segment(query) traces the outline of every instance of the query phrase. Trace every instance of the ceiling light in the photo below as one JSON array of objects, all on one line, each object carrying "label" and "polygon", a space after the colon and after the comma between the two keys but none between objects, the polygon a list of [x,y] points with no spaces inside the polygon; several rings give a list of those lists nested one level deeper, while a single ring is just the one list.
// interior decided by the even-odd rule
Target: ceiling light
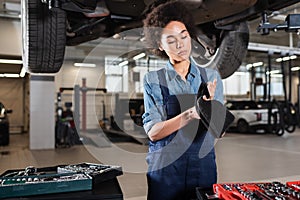
[{"label": "ceiling light", "polygon": [[266,74],[276,74],[280,73],[280,70],[272,70],[271,72],[267,71]]},{"label": "ceiling light", "polygon": [[133,57],[133,60],[137,60],[144,57],[145,56],[147,55],[145,53],[141,53]]},{"label": "ceiling light", "polygon": [[0,63],[7,64],[23,64],[23,61],[22,60],[18,60],[4,59],[0,59]]},{"label": "ceiling light", "polygon": [[276,74],[280,73],[281,70],[273,70],[272,69],[271,74]]},{"label": "ceiling light", "polygon": [[283,56],[282,61],[287,61],[291,58],[288,56],[284,57]]},{"label": "ceiling light", "polygon": [[19,74],[18,74],[4,73],[2,77],[13,78],[19,78]]},{"label": "ceiling light", "polygon": [[263,64],[263,62],[258,62],[251,64],[255,67],[264,65]]},{"label": "ceiling light", "polygon": [[252,67],[256,67],[261,66],[265,63],[262,62],[255,62],[257,63],[247,64],[246,66],[247,70],[251,69]]},{"label": "ceiling light", "polygon": [[300,67],[298,66],[297,67],[293,67],[292,66],[291,71],[296,71],[300,70]]},{"label": "ceiling light", "polygon": [[128,65],[129,62],[126,60],[121,62],[117,65],[121,67],[122,67],[126,65]]},{"label": "ceiling light", "polygon": [[284,76],[281,74],[271,74],[271,78],[272,77],[282,78]]},{"label": "ceiling light", "polygon": [[285,61],[296,59],[298,57],[296,55],[292,55],[290,56],[286,56],[282,58],[278,58],[277,57],[276,62],[280,62]]},{"label": "ceiling light", "polygon": [[96,67],[96,64],[92,63],[74,63],[74,66],[77,67],[92,67],[90,68]]}]

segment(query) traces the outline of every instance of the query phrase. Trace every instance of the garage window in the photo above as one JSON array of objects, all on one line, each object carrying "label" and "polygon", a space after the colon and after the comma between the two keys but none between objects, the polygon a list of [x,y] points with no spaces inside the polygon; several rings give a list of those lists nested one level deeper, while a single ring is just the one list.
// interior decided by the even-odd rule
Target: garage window
[{"label": "garage window", "polygon": [[122,66],[118,65],[123,61],[122,58],[110,56],[106,56],[105,59],[105,88],[106,86],[108,92],[114,92],[112,93],[123,92],[128,92],[128,66],[127,64]]},{"label": "garage window", "polygon": [[[143,78],[145,74],[149,71],[157,70],[165,66],[167,61],[163,60],[155,59],[149,59],[149,63],[147,59],[139,59],[134,61],[126,62],[127,60],[119,57],[109,56],[105,56],[105,86],[108,92],[116,93],[119,92],[129,92],[129,85],[132,84],[130,88],[136,93],[143,93]],[[128,64],[119,64],[123,62]]]}]

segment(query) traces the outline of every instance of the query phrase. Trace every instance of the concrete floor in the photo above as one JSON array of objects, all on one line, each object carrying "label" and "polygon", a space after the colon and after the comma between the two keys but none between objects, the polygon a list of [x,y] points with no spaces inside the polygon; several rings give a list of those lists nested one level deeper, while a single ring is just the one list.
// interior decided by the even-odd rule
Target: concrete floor
[{"label": "concrete floor", "polygon": [[[10,138],[10,142],[9,146],[0,147],[0,174],[9,169],[18,169],[30,166],[40,167],[51,166],[61,164],[67,164],[87,162],[122,165],[124,174],[118,178],[125,200],[139,200],[146,199],[147,186],[145,174],[147,167],[145,161],[145,157],[148,147],[129,140],[123,140],[111,143],[108,139],[102,138],[102,143],[104,140],[105,145],[100,143],[97,145],[91,143],[83,145],[76,145],[69,148],[62,148],[51,150],[29,150],[28,141],[28,134],[13,134]],[[246,182],[279,181],[283,182],[295,180],[300,180],[300,131],[298,128],[294,133],[290,134],[286,133],[284,136],[280,137],[270,134],[245,134],[227,133],[224,138],[217,141],[216,147],[218,170],[218,182]]]}]

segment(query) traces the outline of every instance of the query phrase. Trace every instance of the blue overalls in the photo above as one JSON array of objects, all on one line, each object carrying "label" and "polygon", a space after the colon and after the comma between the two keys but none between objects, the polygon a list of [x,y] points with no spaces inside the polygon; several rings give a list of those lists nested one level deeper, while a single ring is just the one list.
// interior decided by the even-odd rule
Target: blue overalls
[{"label": "blue overalls", "polygon": [[[214,143],[214,138],[207,131],[201,123],[201,120],[193,120],[179,131],[177,131],[162,139],[154,142],[150,141],[149,144],[149,152],[146,159],[148,164],[147,180],[148,182],[148,200],[190,200],[191,198],[195,198],[195,187],[201,187],[206,188],[211,187],[217,180],[217,173],[215,160]],[[166,84],[166,79],[164,73],[165,68],[157,71],[163,98],[163,103],[165,107],[167,115],[167,120],[194,106],[196,99],[196,94],[169,95],[169,90]],[[207,82],[207,78],[205,70],[203,68],[199,68],[201,73],[201,80]],[[201,156],[200,150],[206,152],[204,156]]]}]

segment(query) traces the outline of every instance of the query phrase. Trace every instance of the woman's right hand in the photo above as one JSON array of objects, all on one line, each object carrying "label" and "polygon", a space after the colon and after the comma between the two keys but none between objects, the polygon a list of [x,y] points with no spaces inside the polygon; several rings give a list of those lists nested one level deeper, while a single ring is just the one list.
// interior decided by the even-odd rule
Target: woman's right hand
[{"label": "woman's right hand", "polygon": [[207,82],[207,87],[210,97],[211,98],[207,98],[204,94],[203,99],[206,100],[213,100],[214,98],[216,88],[217,84],[217,79],[213,79],[215,80],[212,82]]},{"label": "woman's right hand", "polygon": [[196,106],[193,106],[193,107],[187,110],[188,115],[188,119],[200,119],[200,115],[199,117],[198,113],[196,109]]}]

